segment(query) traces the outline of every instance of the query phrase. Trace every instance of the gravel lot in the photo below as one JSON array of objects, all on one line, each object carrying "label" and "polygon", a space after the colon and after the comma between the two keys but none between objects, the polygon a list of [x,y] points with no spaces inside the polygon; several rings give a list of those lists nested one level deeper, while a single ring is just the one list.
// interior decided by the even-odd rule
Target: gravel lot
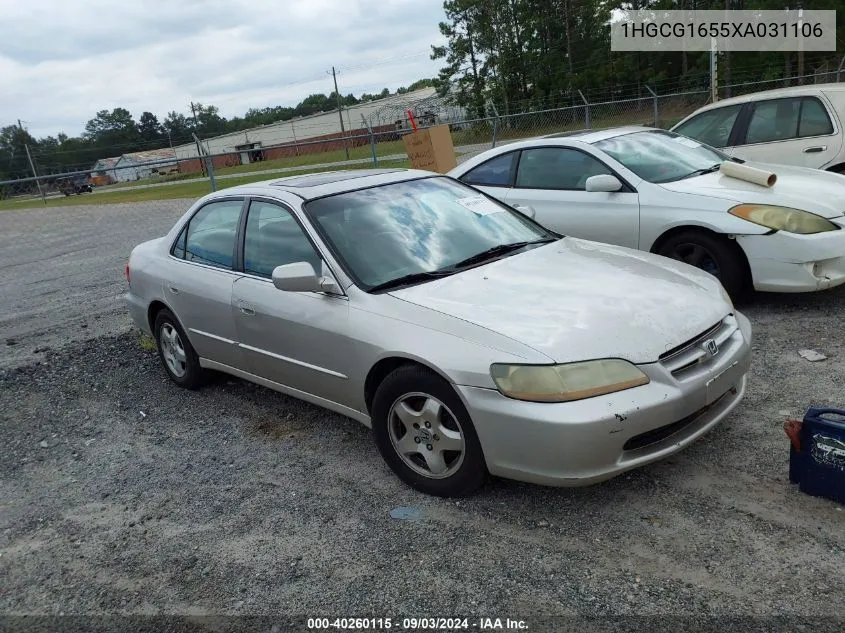
[{"label": "gravel lot", "polygon": [[[844,289],[804,296],[755,296],[743,307],[755,327],[755,356],[747,397],[737,412],[719,428],[676,457],[588,489],[553,489],[494,480],[479,495],[457,502],[425,497],[402,485],[380,460],[367,429],[350,420],[239,380],[222,377],[196,393],[180,390],[168,381],[154,352],[145,350],[121,310],[122,266],[133,244],[163,233],[186,208],[185,202],[0,212],[0,447],[0,579],[0,614],[267,614],[405,616],[487,615],[492,616],[670,614],[836,616],[844,627],[845,511],[839,504],[803,495],[787,483],[788,443],[780,425],[787,416],[800,416],[809,404],[845,405]],[[396,520],[389,513],[399,506],[419,509],[419,521]],[[811,364],[796,355],[804,347],[822,351],[829,359]]]}]

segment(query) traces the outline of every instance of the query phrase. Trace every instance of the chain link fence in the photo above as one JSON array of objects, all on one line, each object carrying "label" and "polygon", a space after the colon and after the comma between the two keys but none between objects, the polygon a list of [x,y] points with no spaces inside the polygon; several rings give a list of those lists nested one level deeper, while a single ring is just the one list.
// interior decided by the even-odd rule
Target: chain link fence
[{"label": "chain link fence", "polygon": [[[569,105],[500,115],[490,106],[491,115],[481,118],[467,118],[465,109],[442,105],[439,109],[427,105],[412,124],[407,112],[402,119],[394,111],[361,121],[360,127],[337,133],[283,142],[259,142],[216,153],[208,151],[212,140],[219,147],[221,138],[203,140],[195,137],[192,144],[101,159],[94,165],[71,172],[45,174],[38,171],[38,156],[30,157],[31,177],[0,181],[0,207],[116,202],[198,197],[214,190],[244,183],[316,171],[378,167],[403,167],[408,165],[402,137],[415,125],[422,128],[443,124],[449,125],[459,161],[498,144],[555,133],[633,124],[668,128],[711,100],[710,90],[663,93],[647,85],[638,85],[629,98],[601,99],[589,98],[580,91],[569,97]],[[720,98],[791,85],[845,81],[844,59],[838,68],[824,67],[812,75],[738,83],[720,88]]]}]

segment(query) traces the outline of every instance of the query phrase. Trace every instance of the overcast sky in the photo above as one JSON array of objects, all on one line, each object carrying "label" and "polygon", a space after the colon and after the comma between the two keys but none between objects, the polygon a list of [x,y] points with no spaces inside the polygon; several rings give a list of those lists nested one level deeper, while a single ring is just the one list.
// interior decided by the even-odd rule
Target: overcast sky
[{"label": "overcast sky", "polygon": [[0,126],[15,123],[19,117],[34,137],[63,133],[77,136],[97,110],[126,107],[137,120],[145,109],[163,119],[172,109],[189,115],[191,101],[217,105],[223,116],[241,115],[250,107],[294,105],[311,93],[333,91],[331,76],[325,73],[334,65],[339,68],[338,85],[342,94],[380,91],[384,86],[393,90],[423,77],[434,77],[441,63],[429,60],[430,45],[442,42],[437,25],[444,17],[440,0],[0,0]]}]

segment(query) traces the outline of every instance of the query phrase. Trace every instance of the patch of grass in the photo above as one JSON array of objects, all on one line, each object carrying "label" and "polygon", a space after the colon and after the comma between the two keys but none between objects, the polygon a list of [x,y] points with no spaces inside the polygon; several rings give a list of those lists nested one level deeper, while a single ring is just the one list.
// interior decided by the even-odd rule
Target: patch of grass
[{"label": "patch of grass", "polygon": [[[198,198],[211,192],[209,179],[199,179],[172,185],[152,187],[141,187],[120,191],[103,192],[78,196],[55,198],[46,201],[48,207],[61,207],[83,205],[94,205],[139,202],[184,198]],[[241,177],[217,180],[218,190],[249,183],[272,179],[269,174],[246,174]],[[44,207],[44,203],[38,198],[0,201],[0,210]],[[409,167],[407,159],[396,161],[380,161],[379,167]],[[369,163],[364,165],[340,166],[340,170],[370,168]],[[313,173],[328,170],[324,168],[311,169],[305,168],[295,174]]]},{"label": "patch of grass", "polygon": [[158,349],[155,341],[152,337],[142,331],[139,336],[139,345],[142,351],[149,352],[154,352]]}]

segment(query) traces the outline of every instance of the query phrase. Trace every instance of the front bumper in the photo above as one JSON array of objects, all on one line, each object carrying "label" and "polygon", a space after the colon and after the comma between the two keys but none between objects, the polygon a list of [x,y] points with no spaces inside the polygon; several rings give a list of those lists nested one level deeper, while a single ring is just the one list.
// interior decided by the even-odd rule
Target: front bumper
[{"label": "front bumper", "polygon": [[738,312],[735,316],[737,329],[722,344],[717,356],[673,375],[665,362],[639,366],[652,379],[649,384],[617,393],[570,403],[537,403],[513,400],[492,389],[462,386],[458,388],[472,418],[491,474],[512,479],[553,486],[581,486],[609,479],[621,473],[675,453],[712,429],[740,402],[746,390],[746,374],[750,365],[751,329],[747,319]]},{"label": "front bumper", "polygon": [[832,288],[845,283],[845,228],[839,230],[809,235],[790,234],[781,231],[762,235],[737,235],[736,240],[745,253],[748,260],[755,290],[775,292],[809,292]]}]

